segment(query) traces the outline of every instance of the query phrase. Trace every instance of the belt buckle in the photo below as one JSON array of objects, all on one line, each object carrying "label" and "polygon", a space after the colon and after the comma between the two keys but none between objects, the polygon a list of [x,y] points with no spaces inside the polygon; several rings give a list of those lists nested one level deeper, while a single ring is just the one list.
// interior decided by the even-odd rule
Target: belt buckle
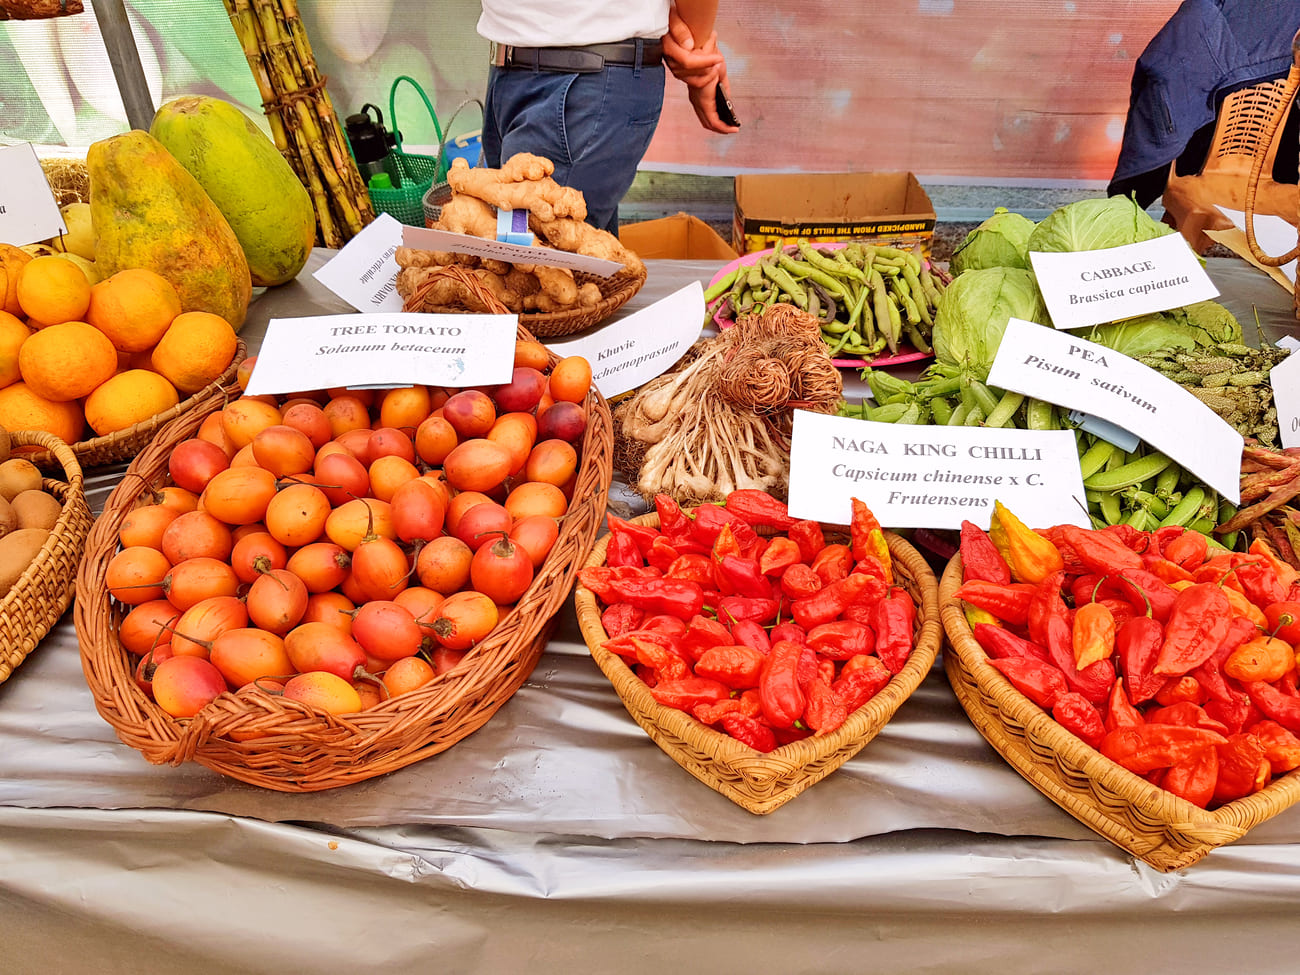
[{"label": "belt buckle", "polygon": [[490,64],[499,67],[505,67],[509,65],[513,50],[513,46],[501,44],[494,41],[490,46]]}]

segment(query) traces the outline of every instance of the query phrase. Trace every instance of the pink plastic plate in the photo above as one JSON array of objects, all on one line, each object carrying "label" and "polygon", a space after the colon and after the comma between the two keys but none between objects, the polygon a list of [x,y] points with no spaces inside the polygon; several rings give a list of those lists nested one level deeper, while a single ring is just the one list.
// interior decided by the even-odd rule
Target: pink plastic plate
[{"label": "pink plastic plate", "polygon": [[[858,368],[867,364],[879,367],[902,364],[932,358],[934,354],[920,352],[907,345],[901,345],[898,353],[893,355],[883,355],[870,358],[847,357],[832,359],[833,364],[842,368]],[[711,286],[738,267],[751,265],[764,256],[773,253],[773,248],[747,254],[722,266],[711,279],[707,287]],[[734,321],[716,311],[713,316],[714,321],[721,330],[734,326]],[[818,248],[837,249],[847,246],[847,242],[828,242],[816,244]]]}]

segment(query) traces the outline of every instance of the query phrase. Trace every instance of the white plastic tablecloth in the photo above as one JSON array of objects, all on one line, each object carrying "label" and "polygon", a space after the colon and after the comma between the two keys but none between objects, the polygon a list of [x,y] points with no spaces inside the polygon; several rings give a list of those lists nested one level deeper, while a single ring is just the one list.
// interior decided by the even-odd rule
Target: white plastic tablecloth
[{"label": "white plastic tablecloth", "polygon": [[[362,967],[389,972],[756,972],[1293,972],[1297,968],[1287,936],[1300,892],[1300,808],[1287,811],[1185,870],[1165,875],[1135,861],[1060,810],[1011,770],[969,725],[938,667],[877,738],[842,768],[769,816],[753,816],[698,782],[655,746],[629,716],[587,653],[570,603],[531,678],[483,728],[439,756],[387,776],[324,793],[289,795],[248,786],[195,766],[154,767],[120,741],[96,712],[82,676],[70,613],[0,689],[0,972],[348,973]],[[1257,308],[1269,339],[1296,329],[1288,293],[1242,261],[1218,258],[1209,265],[1224,302],[1252,329]],[[298,281],[258,297],[243,333],[254,351],[268,318],[351,311],[309,276],[327,255],[320,251]],[[714,263],[652,260],[648,283],[624,314],[714,273]],[[122,473],[121,468],[87,473],[92,504],[100,506]]]}]

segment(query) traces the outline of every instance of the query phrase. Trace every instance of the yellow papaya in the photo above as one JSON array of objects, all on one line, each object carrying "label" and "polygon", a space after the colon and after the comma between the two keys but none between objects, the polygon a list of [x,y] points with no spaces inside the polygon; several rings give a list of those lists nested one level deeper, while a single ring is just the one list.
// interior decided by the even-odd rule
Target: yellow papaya
[{"label": "yellow papaya", "polygon": [[170,280],[180,297],[183,311],[206,311],[223,317],[237,330],[244,323],[253,288],[247,260],[232,227],[196,179],[155,138],[138,129],[91,143],[87,155],[92,224],[95,240],[96,264],[103,278],[128,268],[147,268]]},{"label": "yellow papaya", "polygon": [[156,112],[149,131],[201,185],[226,218],[244,250],[254,286],[275,286],[292,280],[306,264],[316,237],[315,213],[309,193],[272,141],[235,105],[211,96],[182,96],[163,104]]}]

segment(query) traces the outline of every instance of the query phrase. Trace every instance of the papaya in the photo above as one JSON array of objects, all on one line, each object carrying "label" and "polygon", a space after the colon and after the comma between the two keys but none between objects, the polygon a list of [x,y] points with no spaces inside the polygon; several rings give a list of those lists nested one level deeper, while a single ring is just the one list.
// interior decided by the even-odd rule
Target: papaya
[{"label": "papaya", "polygon": [[222,316],[237,330],[244,324],[253,288],[247,259],[230,224],[199,183],[157,139],[138,129],[93,142],[88,148],[86,164],[89,179],[92,227],[95,238],[96,265],[104,278],[127,268],[147,268],[168,279],[178,292],[183,311],[205,311]]},{"label": "papaya", "polygon": [[315,213],[309,193],[275,144],[235,105],[213,96],[182,96],[163,104],[156,112],[149,131],[201,185],[226,218],[243,248],[254,286],[275,286],[292,280],[306,264],[316,237]]}]

